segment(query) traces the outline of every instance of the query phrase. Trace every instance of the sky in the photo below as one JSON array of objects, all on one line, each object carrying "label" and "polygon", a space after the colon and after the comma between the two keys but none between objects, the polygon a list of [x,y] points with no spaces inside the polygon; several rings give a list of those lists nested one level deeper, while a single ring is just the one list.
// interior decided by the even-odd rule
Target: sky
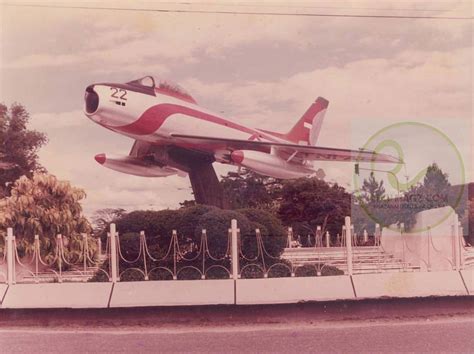
[{"label": "sky", "polygon": [[[94,82],[126,82],[149,74],[177,82],[193,95],[200,105],[247,125],[284,132],[288,130],[318,95],[330,100],[318,145],[345,148],[375,147],[385,139],[395,140],[403,146],[406,169],[401,173],[409,181],[429,163],[436,161],[449,175],[453,184],[473,180],[471,169],[473,165],[472,36],[472,20],[410,19],[216,14],[134,11],[129,9],[170,9],[327,14],[437,16],[472,17],[472,3],[459,1],[422,1],[250,2],[188,2],[184,4],[165,2],[75,1],[46,3],[55,6],[118,7],[129,10],[76,9],[9,6],[7,1],[0,1],[0,101],[8,105],[14,102],[22,103],[31,114],[30,128],[45,132],[50,142],[40,150],[40,162],[52,173],[85,189],[88,195],[83,204],[87,215],[100,208],[149,209],[177,208],[180,201],[192,198],[189,180],[178,176],[156,179],[129,176],[104,168],[95,162],[94,156],[99,153],[127,155],[133,143],[129,138],[108,131],[90,121],[83,113],[84,88]],[[353,164],[317,163],[326,173],[326,180],[339,183],[349,189],[354,188]],[[215,165],[219,175],[235,169]],[[47,4],[43,1],[18,1],[14,4]],[[405,122],[424,123],[415,127]]]}]

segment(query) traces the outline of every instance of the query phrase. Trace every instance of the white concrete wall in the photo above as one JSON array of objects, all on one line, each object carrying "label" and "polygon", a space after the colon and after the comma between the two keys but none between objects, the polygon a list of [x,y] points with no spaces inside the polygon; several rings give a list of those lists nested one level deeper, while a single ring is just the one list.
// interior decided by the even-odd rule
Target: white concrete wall
[{"label": "white concrete wall", "polygon": [[282,278],[252,279],[240,279],[236,281],[236,294],[237,304],[265,304],[294,303],[306,301],[317,301],[347,299],[355,299],[350,277],[348,276],[328,276],[326,277],[304,277]]},{"label": "white concrete wall", "polygon": [[2,299],[3,300],[8,287],[8,285],[4,284],[0,284],[0,309],[2,306],[1,307],[2,303]]},{"label": "white concrete wall", "polygon": [[11,285],[8,289],[1,307],[4,308],[102,308],[107,307],[111,292],[112,287],[111,283],[46,283],[44,284],[21,284]]},{"label": "white concrete wall", "polygon": [[[435,271],[452,270],[455,264],[453,250],[454,240],[452,228],[454,216],[454,211],[450,206],[440,208],[427,210],[421,212],[416,215],[416,223],[411,230],[421,230],[418,232],[405,232],[402,237],[399,231],[394,230],[397,226],[393,225],[389,228],[384,228],[382,231],[381,243],[384,250],[398,258],[403,259],[413,265],[421,266],[421,270],[426,271],[429,265],[431,270]],[[448,218],[436,226],[437,220],[441,220],[449,213],[451,213]],[[429,239],[427,227],[433,225],[430,231],[432,239],[431,243]],[[405,240],[405,252],[403,252],[403,240]]]},{"label": "white concrete wall", "polygon": [[110,307],[160,306],[200,305],[223,304],[234,304],[234,281],[229,278],[224,280],[191,280],[169,281],[121,282],[114,284],[113,294],[111,298]]},{"label": "white concrete wall", "polygon": [[474,268],[469,268],[471,269],[467,269],[460,271],[460,272],[462,276],[467,288],[470,295],[474,295]]},{"label": "white concrete wall", "polygon": [[463,295],[468,294],[458,271],[442,271],[440,272],[414,272],[398,273],[366,274],[356,275],[352,276],[357,298],[400,297],[448,296]]}]

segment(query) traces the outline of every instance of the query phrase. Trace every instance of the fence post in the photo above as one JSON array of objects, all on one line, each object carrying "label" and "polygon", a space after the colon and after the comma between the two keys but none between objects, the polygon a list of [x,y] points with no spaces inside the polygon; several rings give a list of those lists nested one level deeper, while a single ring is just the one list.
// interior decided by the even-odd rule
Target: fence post
[{"label": "fence post", "polygon": [[348,215],[345,218],[345,236],[347,255],[347,263],[348,275],[352,275],[353,273],[353,262],[352,245],[352,241],[351,230],[352,232],[351,223],[351,219]]},{"label": "fence post", "polygon": [[462,228],[460,221],[458,224],[459,239],[458,242],[460,253],[460,269],[464,269],[464,251],[463,253],[464,245],[464,237],[463,226]]},{"label": "fence post", "polygon": [[232,271],[232,277],[235,281],[236,280],[238,279],[239,269],[239,261],[238,240],[238,234],[237,221],[236,219],[232,219],[231,224],[231,249]]},{"label": "fence post", "polygon": [[368,233],[366,229],[364,229],[363,234],[363,241],[365,245],[368,241]]},{"label": "fence post", "polygon": [[7,281],[8,285],[12,285],[15,284],[15,276],[14,261],[15,263],[14,256],[14,251],[13,246],[14,242],[13,229],[11,228],[7,228],[7,242],[6,246],[7,256]]},{"label": "fence post", "polygon": [[326,240],[326,247],[329,248],[330,246],[330,235],[328,231],[327,230],[325,234]]},{"label": "fence post", "polygon": [[62,265],[63,259],[63,247],[62,236],[63,235],[59,234],[56,237],[57,243],[58,257],[59,273],[58,282],[61,283],[62,283],[62,271],[63,263]]},{"label": "fence post", "polygon": [[353,245],[354,247],[358,246],[357,233],[356,234],[354,226],[355,225],[351,224],[351,240],[353,240]]},{"label": "fence post", "polygon": [[140,247],[143,254],[143,260],[145,277],[144,278],[145,281],[149,280],[148,273],[147,265],[146,252],[146,240],[145,231],[140,231]]},{"label": "fence post", "polygon": [[116,226],[113,222],[110,225],[110,261],[109,259],[111,266],[111,280],[114,284],[118,281],[117,270],[118,266],[117,257],[117,252],[116,231]]},{"label": "fence post", "polygon": [[374,236],[374,246],[380,246],[381,242],[381,235],[380,224],[376,223],[375,225]]},{"label": "fence post", "polygon": [[293,232],[293,231],[292,227],[289,227],[288,230],[288,248],[292,248]]},{"label": "fence post", "polygon": [[402,255],[403,269],[404,273],[407,269],[407,259],[406,255],[407,251],[406,249],[407,247],[405,237],[403,232],[404,228],[404,223],[400,223],[399,226],[400,233],[400,237],[402,241]]},{"label": "fence post", "polygon": [[322,231],[321,226],[318,225],[316,230],[315,239],[315,247],[320,247],[324,246],[321,244],[323,243],[322,238]]},{"label": "fence post", "polygon": [[427,251],[427,271],[430,272],[431,270],[431,253],[432,241],[431,228],[432,227],[428,226],[428,232]]},{"label": "fence post", "polygon": [[40,252],[39,235],[35,235],[34,240],[34,245],[35,263],[35,282],[38,283],[39,283],[38,275],[39,269],[39,262]]},{"label": "fence post", "polygon": [[455,268],[458,272],[461,268],[461,261],[462,253],[461,255],[459,224],[458,216],[456,212],[454,212],[453,220],[453,224],[454,250],[454,255],[455,259],[454,260]]}]

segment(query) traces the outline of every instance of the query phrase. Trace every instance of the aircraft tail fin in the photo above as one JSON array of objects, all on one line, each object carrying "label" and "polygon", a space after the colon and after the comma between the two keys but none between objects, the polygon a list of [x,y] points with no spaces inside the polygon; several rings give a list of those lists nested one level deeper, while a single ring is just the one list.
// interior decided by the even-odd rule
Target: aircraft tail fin
[{"label": "aircraft tail fin", "polygon": [[303,115],[288,133],[283,136],[288,140],[299,144],[308,145],[315,145],[319,136],[325,113],[329,103],[325,98],[318,97],[315,102],[311,105]]}]

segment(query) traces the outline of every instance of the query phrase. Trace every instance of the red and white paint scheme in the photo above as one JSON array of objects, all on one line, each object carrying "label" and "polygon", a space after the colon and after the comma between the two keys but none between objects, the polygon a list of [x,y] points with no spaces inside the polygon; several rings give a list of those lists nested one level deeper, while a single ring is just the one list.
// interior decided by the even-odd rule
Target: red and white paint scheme
[{"label": "red and white paint scheme", "polygon": [[345,161],[371,161],[396,163],[400,161],[393,157],[363,150],[350,150],[316,146],[329,101],[321,97],[316,99],[288,133],[281,133],[248,127],[199,106],[192,96],[179,87],[148,76],[125,84],[101,83],[90,85],[85,91],[85,113],[90,119],[106,128],[136,140],[128,156],[114,157],[104,154],[97,155],[96,160],[104,166],[121,172],[140,176],[157,177],[188,173],[187,166],[195,159],[210,162],[217,162],[245,167],[261,174],[284,179],[308,176],[315,172],[312,162],[316,160]]}]

